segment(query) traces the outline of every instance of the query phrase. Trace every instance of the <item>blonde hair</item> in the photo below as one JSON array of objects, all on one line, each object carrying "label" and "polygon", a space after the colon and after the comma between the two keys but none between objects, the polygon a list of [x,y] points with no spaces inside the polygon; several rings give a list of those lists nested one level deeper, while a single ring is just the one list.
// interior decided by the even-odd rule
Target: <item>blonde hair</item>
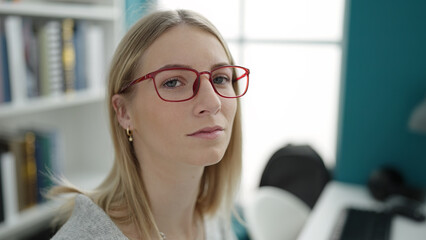
[{"label": "blonde hair", "polygon": [[[142,239],[150,239],[152,233],[158,231],[150,206],[146,190],[142,180],[139,164],[134,154],[133,147],[129,142],[124,129],[119,124],[111,102],[112,96],[118,93],[120,89],[134,79],[140,64],[141,57],[148,47],[161,35],[171,28],[181,24],[186,24],[198,28],[215,36],[222,45],[231,64],[233,64],[233,59],[223,38],[215,27],[204,17],[194,12],[186,10],[177,10],[175,11],[160,11],[152,13],[136,22],[123,38],[117,48],[111,63],[107,94],[110,126],[115,152],[115,158],[113,168],[101,185],[91,192],[84,193],[88,196],[108,214],[114,221],[122,223],[131,222],[135,224]],[[242,141],[239,100],[237,100],[238,107],[234,121],[231,139],[223,158],[219,163],[205,168],[201,181],[196,207],[197,211],[203,215],[211,215],[223,213],[230,217],[234,199],[240,180],[242,163],[241,156]],[[83,192],[71,187],[61,186],[52,190],[53,194],[72,192]],[[65,207],[65,221],[69,216],[73,206],[73,201]],[[131,90],[123,94],[128,98],[133,97]],[[128,214],[117,215],[117,212],[124,212]]]}]

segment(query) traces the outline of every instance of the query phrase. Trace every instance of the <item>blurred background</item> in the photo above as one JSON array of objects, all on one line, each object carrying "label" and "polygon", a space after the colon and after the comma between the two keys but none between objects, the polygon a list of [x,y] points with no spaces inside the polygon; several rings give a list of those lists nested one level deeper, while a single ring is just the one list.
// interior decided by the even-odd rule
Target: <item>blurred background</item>
[{"label": "blurred background", "polygon": [[245,196],[258,186],[261,174],[267,162],[274,152],[287,144],[309,144],[322,156],[328,166],[333,167],[335,163],[336,153],[337,120],[343,41],[344,11],[345,1],[339,0],[313,1],[309,0],[289,1],[220,0],[209,3],[192,0],[177,1],[169,0],[159,0],[156,5],[161,9],[172,9],[179,8],[192,9],[201,13],[211,20],[223,35],[230,47],[237,64],[251,69],[249,92],[242,99],[243,139],[243,154],[244,164],[242,184],[242,195]]},{"label": "blurred background", "polygon": [[[317,153],[333,180],[364,185],[373,171],[381,166],[392,166],[399,170],[410,185],[426,188],[426,130],[426,73],[424,65],[426,53],[426,3],[420,0],[401,1],[297,0],[225,0],[207,1],[185,0],[34,0],[10,1],[2,0],[0,4],[0,145],[2,181],[0,221],[0,239],[37,239],[33,234],[52,217],[51,204],[36,193],[52,184],[40,172],[48,168],[64,176],[79,187],[90,189],[100,183],[112,166],[113,152],[109,133],[105,100],[105,80],[112,54],[125,31],[139,18],[153,9],[192,9],[206,16],[219,30],[227,42],[237,63],[251,70],[249,92],[241,99],[243,126],[243,173],[238,203],[244,207],[256,192],[266,165],[276,151],[289,144],[310,146]],[[29,166],[35,166],[38,171],[28,174]]]}]

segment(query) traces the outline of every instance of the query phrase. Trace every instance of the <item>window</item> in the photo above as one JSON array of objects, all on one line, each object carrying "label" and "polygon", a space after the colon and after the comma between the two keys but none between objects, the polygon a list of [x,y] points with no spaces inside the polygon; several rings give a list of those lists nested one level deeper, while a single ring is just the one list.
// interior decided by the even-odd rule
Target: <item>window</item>
[{"label": "window", "polygon": [[249,91],[242,100],[243,130],[244,137],[243,154],[244,168],[243,166],[242,194],[248,193],[258,185],[265,164],[276,150],[289,143],[300,144],[310,144],[322,157],[328,166],[333,166],[335,159],[337,131],[338,100],[340,84],[344,10],[344,0],[326,0],[322,1],[308,0],[265,0],[261,1],[251,0],[218,0],[209,2],[192,0],[177,1],[173,0],[159,0],[159,8],[164,9],[186,8],[198,11],[212,21],[227,41],[238,64],[248,67],[251,71]]}]

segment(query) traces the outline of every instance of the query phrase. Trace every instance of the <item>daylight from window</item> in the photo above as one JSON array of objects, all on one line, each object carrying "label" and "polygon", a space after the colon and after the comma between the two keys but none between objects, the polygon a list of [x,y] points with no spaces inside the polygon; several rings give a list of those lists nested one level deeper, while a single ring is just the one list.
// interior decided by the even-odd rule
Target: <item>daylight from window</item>
[{"label": "daylight from window", "polygon": [[326,0],[322,1],[308,0],[265,0],[261,1],[249,0],[218,0],[209,2],[192,0],[175,1],[171,0],[158,0],[158,7],[162,9],[172,9],[181,8],[195,10],[207,17],[219,30],[227,41],[237,64],[248,68],[251,70],[249,92],[241,99],[243,128],[243,173],[240,193],[245,196],[258,186],[261,174],[267,162],[274,152],[288,144],[309,144],[318,152],[328,166],[334,166],[336,148],[338,109],[342,54],[344,9],[344,0]]}]

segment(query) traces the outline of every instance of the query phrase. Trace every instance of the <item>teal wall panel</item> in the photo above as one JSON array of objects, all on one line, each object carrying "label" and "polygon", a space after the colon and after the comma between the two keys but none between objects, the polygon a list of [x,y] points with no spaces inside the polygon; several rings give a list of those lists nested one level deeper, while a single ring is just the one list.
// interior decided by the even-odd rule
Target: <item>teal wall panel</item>
[{"label": "teal wall panel", "polygon": [[420,0],[397,1],[373,0],[347,0],[349,15],[346,57],[342,81],[338,144],[335,174],[337,180],[354,183],[365,184],[373,170],[384,165],[393,166],[399,169],[410,184],[426,188],[426,136],[411,132],[407,127],[410,114],[414,108],[426,95],[426,1]]},{"label": "teal wall panel", "polygon": [[155,0],[126,0],[125,5],[125,14],[126,28],[128,29],[138,20],[151,9],[155,6],[156,2]]}]

